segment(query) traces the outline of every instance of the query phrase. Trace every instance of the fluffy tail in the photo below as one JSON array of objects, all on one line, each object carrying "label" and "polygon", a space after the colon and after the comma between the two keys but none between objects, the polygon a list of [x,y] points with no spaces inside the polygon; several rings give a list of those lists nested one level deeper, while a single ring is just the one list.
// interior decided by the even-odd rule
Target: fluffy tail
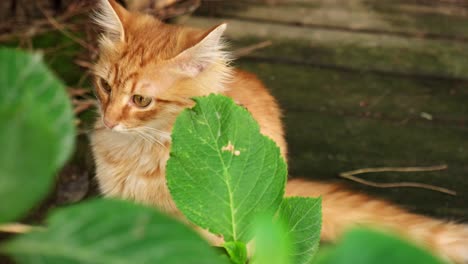
[{"label": "fluffy tail", "polygon": [[452,223],[434,219],[410,213],[389,203],[360,194],[354,193],[346,190],[337,185],[297,179],[292,179],[287,183],[286,196],[308,196],[315,197],[322,196],[323,201],[322,205],[323,211],[322,240],[336,240],[344,231],[353,226],[360,225],[367,225],[380,228],[390,229],[418,244],[427,248],[446,259],[459,263],[468,263],[468,226],[466,225]]}]

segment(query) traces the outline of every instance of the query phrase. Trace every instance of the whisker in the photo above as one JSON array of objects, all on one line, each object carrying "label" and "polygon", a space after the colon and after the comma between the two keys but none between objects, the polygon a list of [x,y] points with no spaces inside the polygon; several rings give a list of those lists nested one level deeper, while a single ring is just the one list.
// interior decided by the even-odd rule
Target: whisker
[{"label": "whisker", "polygon": [[167,132],[160,130],[148,127],[139,127],[139,129],[148,134],[154,135],[159,137],[165,140],[170,140],[171,138],[171,134]]},{"label": "whisker", "polygon": [[159,144],[161,146],[167,150],[167,147],[158,139],[153,135],[152,134],[148,134],[145,130],[140,130],[142,131],[137,131],[142,134],[143,134],[147,137],[151,138],[154,142],[155,143]]},{"label": "whisker", "polygon": [[152,144],[158,144],[162,146],[163,148],[167,149],[165,145],[156,138],[153,135],[149,134],[143,130],[137,129],[138,128],[134,128],[132,129],[127,129],[127,131],[135,132],[136,133],[142,138],[148,142]]},{"label": "whisker", "polygon": [[154,144],[154,142],[153,142],[148,138],[146,138],[148,137],[139,131],[137,130],[131,130],[135,132],[136,132],[138,136],[142,138],[144,140],[151,144]]},{"label": "whisker", "polygon": [[143,126],[139,128],[144,129],[155,131],[158,132],[162,134],[165,134],[170,135],[170,132],[165,131],[151,127],[147,126]]}]

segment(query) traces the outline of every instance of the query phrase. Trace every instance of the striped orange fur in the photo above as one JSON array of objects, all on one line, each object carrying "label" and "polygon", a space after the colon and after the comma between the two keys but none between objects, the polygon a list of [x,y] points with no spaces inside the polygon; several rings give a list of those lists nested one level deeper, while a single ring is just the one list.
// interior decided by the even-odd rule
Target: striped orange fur
[{"label": "striped orange fur", "polygon": [[[96,93],[100,103],[100,119],[96,121],[95,130],[91,136],[93,153],[96,161],[96,174],[100,189],[104,195],[124,198],[155,206],[171,214],[181,216],[174,204],[166,186],[165,175],[165,164],[169,157],[170,131],[178,113],[193,104],[189,98],[214,93],[219,93],[229,96],[249,110],[260,125],[261,132],[274,140],[281,149],[283,156],[287,157],[287,148],[280,116],[281,112],[275,100],[260,81],[252,74],[231,68],[229,54],[225,52],[221,37],[226,25],[221,25],[206,31],[185,27],[164,24],[147,15],[129,12],[112,0],[100,0],[100,9],[96,16],[96,22],[102,27],[104,32],[100,40],[100,57],[94,68]],[[348,228],[363,224],[388,229],[432,250],[441,256],[459,263],[466,263],[468,259],[468,229],[466,225],[452,223],[412,214],[389,203],[345,190],[338,186],[318,182],[293,179],[288,182],[286,193],[290,196],[323,196],[323,224],[322,239],[334,240]],[[142,96],[152,102],[148,106],[140,107],[135,103],[134,95]]]}]

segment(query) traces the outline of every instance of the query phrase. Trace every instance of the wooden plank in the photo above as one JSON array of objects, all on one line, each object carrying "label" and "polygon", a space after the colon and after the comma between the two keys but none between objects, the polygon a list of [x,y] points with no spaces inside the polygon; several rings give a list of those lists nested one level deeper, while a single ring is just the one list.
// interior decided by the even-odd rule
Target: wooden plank
[{"label": "wooden plank", "polygon": [[257,72],[274,94],[289,111],[300,112],[319,112],[325,115],[334,115],[380,121],[392,124],[410,125],[415,124],[468,130],[468,81],[448,81],[402,78],[369,73],[346,72],[307,66],[264,63],[241,59],[237,64],[246,69]]},{"label": "wooden plank", "polygon": [[[392,166],[424,166],[445,163],[450,168],[446,171],[430,173],[400,174],[389,173],[364,176],[370,180],[386,182],[403,181],[416,181],[446,187],[459,192],[459,196],[453,197],[424,190],[406,189],[381,190],[354,184],[354,187],[374,195],[387,198],[419,212],[461,220],[468,219],[467,196],[464,192],[468,187],[465,177],[467,173],[468,145],[465,138],[468,131],[468,53],[465,43],[448,38],[421,38],[395,34],[301,26],[294,22],[305,18],[297,14],[279,23],[272,21],[259,21],[253,12],[252,19],[230,17],[226,19],[199,17],[190,18],[187,24],[207,28],[217,23],[228,22],[228,34],[238,48],[268,39],[273,41],[273,45],[238,61],[238,65],[255,73],[266,83],[285,110],[285,125],[290,146],[290,175],[337,181],[340,172],[367,167]],[[435,32],[457,35],[459,31],[465,34],[459,23],[450,19],[444,24],[431,27],[431,22],[437,23],[447,16],[441,13],[433,13],[433,8],[413,10],[408,5],[418,5],[414,0],[407,0],[404,7],[401,2],[391,1],[405,8],[404,15],[396,14],[397,20],[392,20],[392,9],[375,11],[379,16],[363,19],[369,26],[378,25],[380,30],[416,33]],[[330,20],[334,26],[340,26],[368,15],[365,11],[352,13],[356,8],[347,10],[339,5],[350,6],[355,0],[347,1],[327,1],[329,10],[341,10],[346,19],[339,21],[334,17]],[[308,4],[319,1],[298,1],[294,5],[284,3],[278,7],[286,10],[315,9]],[[405,20],[416,12],[419,16],[440,17],[429,22],[421,20]],[[271,20],[277,20],[281,12],[263,14]],[[266,10],[271,7],[256,4],[255,8]],[[454,30],[443,30],[449,26],[459,27]],[[238,13],[250,11],[238,9]],[[382,20],[382,13],[388,16]]]},{"label": "wooden plank", "polygon": [[[437,122],[437,117],[452,118],[462,118],[468,116],[468,108],[465,103],[468,99],[468,87],[466,83],[402,78],[363,73],[359,74],[309,67],[262,63],[240,60],[238,66],[256,73],[267,85],[283,107],[287,139],[290,146],[290,175],[325,180],[339,180],[338,173],[368,167],[399,166],[425,166],[441,164],[448,164],[448,170],[436,172],[403,174],[399,173],[384,173],[365,175],[366,179],[381,182],[416,181],[446,187],[456,191],[460,194],[455,197],[424,190],[410,189],[376,189],[355,184],[351,185],[368,193],[395,201],[419,212],[461,220],[468,219],[468,208],[465,202],[468,198],[464,190],[468,189],[468,183],[465,178],[468,168],[465,164],[468,158],[467,125],[456,123],[450,124]],[[424,110],[435,116],[432,121],[420,115]],[[445,87],[456,88],[458,93],[451,95]]]},{"label": "wooden plank", "polygon": [[427,5],[415,0],[408,1],[399,0],[393,1],[365,0],[334,1],[324,0],[311,0],[309,1],[278,1],[278,5],[268,5],[256,3],[246,3],[242,1],[234,3],[217,2],[216,5],[222,5],[216,8],[211,8],[211,14],[227,17],[240,19],[290,24],[298,24],[311,27],[326,28],[330,30],[347,30],[373,32],[377,34],[401,34],[416,37],[432,37],[454,39],[468,39],[468,7],[446,4],[437,4]]},{"label": "wooden plank", "polygon": [[[290,148],[289,165],[290,175],[315,179],[340,181],[371,194],[389,199],[413,209],[421,213],[426,213],[458,220],[468,220],[468,208],[466,202],[468,196],[465,191],[468,187],[465,176],[468,170],[464,163],[463,158],[467,155],[458,155],[460,148],[467,149],[467,145],[462,143],[466,140],[466,131],[440,128],[432,128],[424,126],[400,126],[384,123],[374,120],[364,120],[345,117],[324,115],[320,113],[311,113],[287,112],[285,120]],[[415,181],[453,189],[459,194],[455,197],[425,190],[411,189],[378,189],[350,183],[339,179],[338,174],[345,171],[369,167],[437,165],[443,163],[448,164],[448,170],[439,172],[401,174],[403,173],[384,173],[361,175],[370,181],[383,182]]]},{"label": "wooden plank", "polygon": [[[439,75],[456,78],[468,78],[468,53],[467,44],[443,40],[408,39],[404,37],[350,32],[340,32],[266,23],[261,23],[232,19],[192,17],[185,23],[196,27],[207,28],[223,22],[228,22],[227,35],[233,39],[239,39],[253,37],[260,39],[272,39],[275,45],[269,49],[261,50],[259,54],[276,57],[281,57],[306,61],[313,63],[334,65],[364,70],[377,70],[390,72],[432,75]],[[275,47],[286,41],[289,48],[284,49],[280,52],[276,51]]]}]

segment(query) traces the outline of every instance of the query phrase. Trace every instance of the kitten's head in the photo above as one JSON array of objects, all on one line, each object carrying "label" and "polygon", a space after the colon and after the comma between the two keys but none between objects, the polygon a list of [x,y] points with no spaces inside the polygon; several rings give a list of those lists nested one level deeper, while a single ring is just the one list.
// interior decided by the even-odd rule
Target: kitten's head
[{"label": "kitten's head", "polygon": [[95,16],[95,20],[104,32],[100,38],[99,59],[94,68],[96,93],[99,101],[103,125],[109,129],[121,132],[134,132],[148,127],[166,131],[182,109],[192,104],[191,97],[220,92],[230,77],[229,58],[228,54],[223,51],[223,42],[221,36],[227,26],[223,24],[207,31],[202,31],[184,27],[164,24],[149,15],[130,13],[113,0],[100,0],[99,9]]}]

